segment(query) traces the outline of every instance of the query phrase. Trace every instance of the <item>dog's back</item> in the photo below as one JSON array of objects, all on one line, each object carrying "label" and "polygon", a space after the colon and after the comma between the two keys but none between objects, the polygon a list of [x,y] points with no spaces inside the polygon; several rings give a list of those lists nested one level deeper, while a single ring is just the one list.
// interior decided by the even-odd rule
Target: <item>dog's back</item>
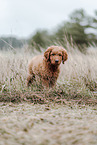
[{"label": "dog's back", "polygon": [[32,74],[32,73],[36,72],[35,73],[41,69],[43,61],[43,55],[39,55],[34,57],[33,57],[28,66],[28,73]]}]

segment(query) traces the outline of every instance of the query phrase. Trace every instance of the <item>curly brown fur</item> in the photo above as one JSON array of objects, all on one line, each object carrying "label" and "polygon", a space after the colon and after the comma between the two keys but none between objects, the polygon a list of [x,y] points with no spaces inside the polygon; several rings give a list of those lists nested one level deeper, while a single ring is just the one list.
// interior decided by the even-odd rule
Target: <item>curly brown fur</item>
[{"label": "curly brown fur", "polygon": [[27,82],[27,86],[29,86],[37,76],[39,77],[43,86],[49,87],[53,87],[55,84],[59,75],[60,69],[60,65],[62,61],[63,65],[64,63],[68,58],[68,55],[66,51],[63,47],[59,46],[52,46],[48,48],[44,53],[44,55],[40,55],[36,56],[33,58],[32,59],[28,66],[28,71]]}]

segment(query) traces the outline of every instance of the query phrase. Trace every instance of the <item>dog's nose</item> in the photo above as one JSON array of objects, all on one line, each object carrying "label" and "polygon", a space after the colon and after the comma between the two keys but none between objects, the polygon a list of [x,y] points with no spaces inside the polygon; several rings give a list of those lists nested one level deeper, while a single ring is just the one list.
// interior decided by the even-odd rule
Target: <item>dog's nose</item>
[{"label": "dog's nose", "polygon": [[58,63],[59,61],[60,60],[55,60],[55,63]]}]

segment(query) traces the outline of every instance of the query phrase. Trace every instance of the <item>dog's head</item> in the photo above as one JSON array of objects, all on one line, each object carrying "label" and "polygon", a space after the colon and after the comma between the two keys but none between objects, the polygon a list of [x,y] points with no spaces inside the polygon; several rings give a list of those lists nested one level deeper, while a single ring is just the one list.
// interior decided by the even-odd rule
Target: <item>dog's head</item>
[{"label": "dog's head", "polygon": [[68,59],[68,55],[67,52],[63,47],[59,46],[52,46],[50,47],[45,51],[44,56],[48,62],[49,61],[51,64],[56,65],[60,65],[61,61],[64,65],[64,62]]}]

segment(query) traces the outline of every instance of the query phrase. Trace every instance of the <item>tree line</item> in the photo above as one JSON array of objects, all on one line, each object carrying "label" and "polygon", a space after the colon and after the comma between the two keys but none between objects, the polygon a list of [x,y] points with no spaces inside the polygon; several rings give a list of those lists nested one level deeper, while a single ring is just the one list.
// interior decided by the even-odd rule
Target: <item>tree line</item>
[{"label": "tree line", "polygon": [[2,49],[6,50],[10,48],[10,47],[17,48],[22,48],[26,41],[27,40],[22,39],[18,39],[14,37],[1,37],[0,40],[0,50],[4,50]]},{"label": "tree line", "polygon": [[35,33],[35,35],[33,35],[29,41],[29,43],[32,47],[32,49],[35,45],[36,47],[39,51],[40,47],[44,47],[43,48],[49,45],[56,43],[60,43],[64,45],[65,46],[67,42],[75,44],[80,48],[82,49],[84,45],[85,46],[88,47],[90,45],[97,45],[97,10],[95,10],[94,15],[95,16],[89,16],[83,9],[79,9],[72,12],[69,17],[69,20],[61,24],[53,34],[48,34],[50,33],[45,30],[40,30]]},{"label": "tree line", "polygon": [[[35,49],[34,48],[40,51],[40,48],[45,48],[50,45],[61,43],[64,47],[66,45],[67,41],[71,44],[72,43],[76,45],[80,48],[82,49],[83,47],[83,45],[87,47],[90,45],[97,45],[97,10],[94,11],[94,16],[91,16],[87,14],[85,10],[81,9],[80,9],[72,12],[69,17],[69,20],[63,23],[51,34],[46,30],[37,30],[36,33],[27,40],[26,41],[31,49]],[[13,37],[9,37],[5,38],[1,38],[4,40],[3,42],[0,38],[0,49],[2,49],[7,47],[9,46],[5,43],[4,42],[5,40],[8,44],[9,43],[15,48],[24,46],[23,45],[24,40],[20,40]]]}]

